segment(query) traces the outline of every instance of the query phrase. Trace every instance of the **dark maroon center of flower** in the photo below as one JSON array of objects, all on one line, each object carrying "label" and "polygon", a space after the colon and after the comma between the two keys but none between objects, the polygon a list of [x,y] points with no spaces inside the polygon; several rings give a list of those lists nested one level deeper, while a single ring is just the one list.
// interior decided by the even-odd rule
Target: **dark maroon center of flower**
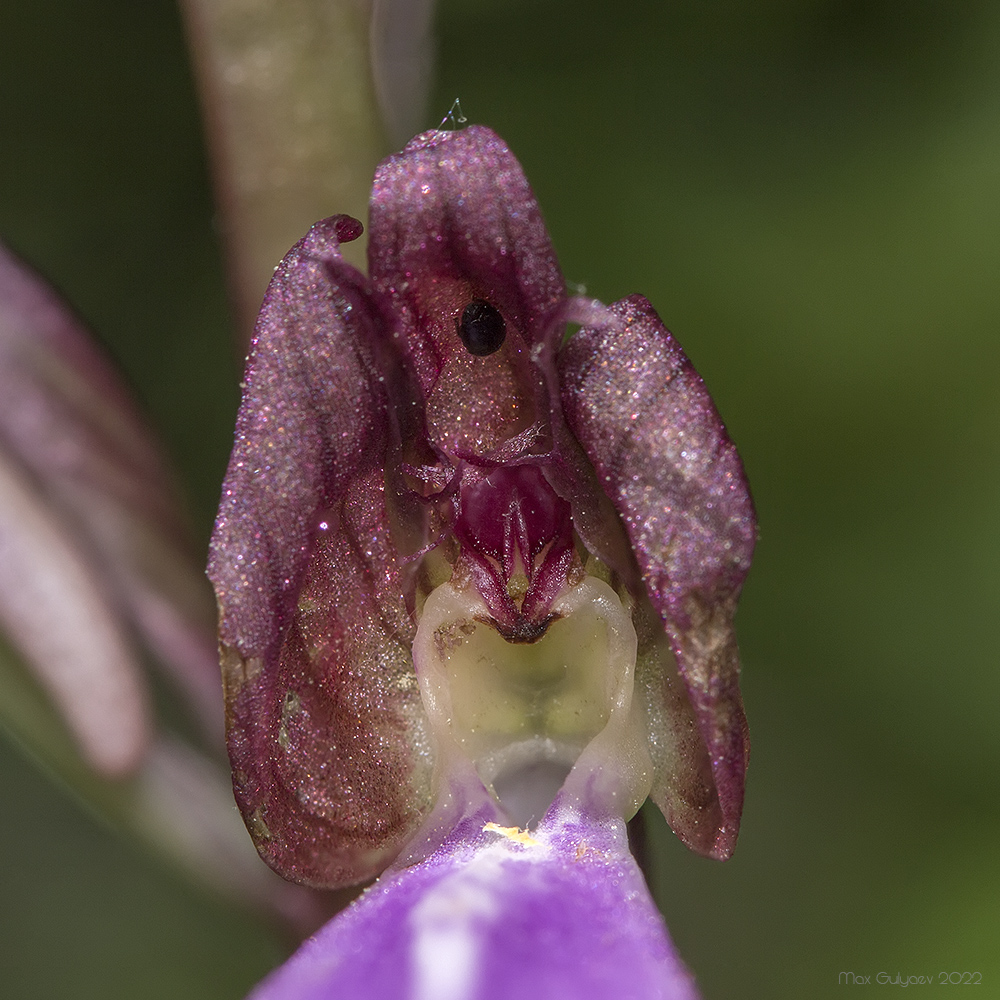
[{"label": "dark maroon center of flower", "polygon": [[482,357],[495,353],[503,345],[506,335],[506,326],[503,316],[494,306],[482,299],[475,299],[465,307],[458,325],[459,336],[469,353],[475,356]]},{"label": "dark maroon center of flower", "polygon": [[[564,586],[573,551],[570,505],[556,495],[536,465],[499,467],[473,484],[460,488],[461,510],[454,528],[479,590],[493,617],[496,628],[511,642],[533,642],[542,636],[550,623],[549,606]],[[516,604],[512,578],[523,573],[523,586]]]}]

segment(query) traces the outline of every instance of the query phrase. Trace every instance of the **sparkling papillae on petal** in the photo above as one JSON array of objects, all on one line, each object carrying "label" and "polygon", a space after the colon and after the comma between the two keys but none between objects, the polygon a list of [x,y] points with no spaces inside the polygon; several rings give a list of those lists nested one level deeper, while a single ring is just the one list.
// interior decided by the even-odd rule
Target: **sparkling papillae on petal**
[{"label": "sparkling papillae on petal", "polygon": [[[756,535],[754,511],[740,461],[702,381],[646,299],[635,295],[610,307],[606,326],[580,329],[558,356],[565,418],[593,464],[602,485],[623,519],[652,605],[662,619],[710,758],[716,794],[699,809],[676,810],[664,786],[667,778],[663,768],[653,794],[682,838],[699,850],[725,858],[732,850],[738,829],[748,746],[746,725],[738,685],[739,663],[732,621],[740,588],[749,568]],[[666,672],[662,702],[677,701]],[[703,770],[703,762],[687,755],[687,766]],[[697,788],[703,783],[693,771],[688,787]]]},{"label": "sparkling papillae on petal", "polygon": [[[244,394],[213,541],[209,572],[219,594],[222,611],[221,639],[249,656],[261,656],[276,642],[291,613],[321,511],[330,500],[341,498],[348,483],[360,472],[381,464],[386,437],[386,405],[373,354],[377,347],[376,320],[363,277],[340,258],[339,242],[353,220],[336,217],[316,224],[279,264],[262,307],[245,377]],[[360,327],[370,335],[354,335]]]},{"label": "sparkling papillae on petal", "polygon": [[507,1000],[518,996],[558,1000],[697,1000],[693,983],[676,954],[636,864],[628,852],[624,823],[620,820],[592,821],[557,802],[544,822],[531,834],[497,824],[486,810],[463,821],[442,848],[417,866],[387,873],[347,911],[306,942],[293,958],[255,990],[251,1000],[324,1000],[331,997],[363,997],[373,1000]]},{"label": "sparkling papillae on petal", "polygon": [[340,259],[338,242],[359,232],[356,221],[337,217],[318,224],[282,261],[268,290],[250,356],[237,434],[212,544],[210,574],[219,596],[228,736],[236,796],[260,853],[276,870],[295,881],[330,886],[359,882],[383,869],[412,832],[427,804],[429,774],[422,713],[409,651],[414,628],[403,602],[396,550],[390,534],[383,471],[391,436],[386,394],[396,389],[392,366],[380,354],[388,327],[360,274]]},{"label": "sparkling papillae on petal", "polygon": [[547,317],[565,296],[564,282],[541,214],[520,165],[500,138],[484,127],[473,126],[457,132],[433,131],[415,137],[402,152],[383,161],[375,175],[369,231],[370,274],[375,287],[391,296],[406,342],[401,346],[412,355],[425,394],[457,340],[456,329],[468,304],[480,299],[499,310],[524,343],[531,346],[545,334]]}]

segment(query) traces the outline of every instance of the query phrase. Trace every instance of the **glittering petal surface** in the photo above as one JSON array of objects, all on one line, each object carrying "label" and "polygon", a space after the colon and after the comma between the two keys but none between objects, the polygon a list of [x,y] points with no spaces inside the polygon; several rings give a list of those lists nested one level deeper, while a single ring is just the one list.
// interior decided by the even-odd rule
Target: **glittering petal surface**
[{"label": "glittering petal surface", "polygon": [[236,437],[213,539],[209,571],[219,599],[228,740],[236,797],[260,854],[282,875],[307,884],[330,886],[356,883],[381,871],[413,831],[427,804],[429,775],[423,715],[410,656],[413,626],[406,609],[386,504],[384,470],[391,434],[386,395],[396,390],[391,362],[382,354],[388,324],[369,293],[366,279],[339,257],[339,241],[357,235],[359,224],[341,215],[318,224],[285,257],[271,282],[258,322],[248,367]]},{"label": "glittering petal surface", "polygon": [[[739,662],[732,621],[740,588],[749,567],[755,540],[755,517],[742,466],[702,381],[646,299],[635,295],[611,306],[607,324],[579,330],[558,356],[566,421],[588,455],[605,490],[623,520],[651,603],[663,622],[707,752],[714,789],[705,795],[703,767],[691,752],[678,754],[675,762],[691,772],[677,784],[662,765],[652,794],[678,833],[689,845],[712,856],[727,857],[734,846],[742,806],[748,737],[738,684]],[[652,710],[683,707],[667,673]],[[673,736],[684,747],[683,732]]]},{"label": "glittering petal surface", "polygon": [[544,335],[547,317],[565,296],[564,283],[540,211],[519,164],[499,137],[480,125],[457,131],[429,131],[414,138],[402,152],[383,161],[376,174],[372,196],[369,236],[370,276],[375,286],[390,297],[425,394],[447,357],[458,317],[471,299],[485,299],[497,307],[527,345],[534,344]]},{"label": "glittering petal surface", "polygon": [[372,1000],[521,1000],[526,997],[571,1000],[697,1000],[691,978],[678,959],[639,870],[628,852],[623,821],[588,819],[557,802],[543,823],[530,835],[492,823],[488,810],[465,820],[438,851],[414,867],[387,873],[346,911],[321,930],[252,994],[252,1000],[326,1000],[335,996]]}]

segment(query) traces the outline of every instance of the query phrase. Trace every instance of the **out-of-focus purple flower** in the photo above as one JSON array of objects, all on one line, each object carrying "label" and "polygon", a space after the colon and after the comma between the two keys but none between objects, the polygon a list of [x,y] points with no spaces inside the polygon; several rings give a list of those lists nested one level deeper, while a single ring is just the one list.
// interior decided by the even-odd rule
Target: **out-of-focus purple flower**
[{"label": "out-of-focus purple flower", "polygon": [[[259,315],[232,455],[212,544],[210,575],[218,593],[229,749],[236,797],[260,854],[291,880],[319,886],[353,885],[396,866],[266,988],[263,997],[295,997],[313,971],[348,989],[355,974],[343,956],[357,952],[370,919],[399,928],[407,966],[369,996],[423,995],[419,967],[424,902],[456,885],[480,885],[491,916],[459,908],[444,922],[476,959],[450,997],[513,995],[488,972],[493,946],[533,948],[558,909],[591,906],[594,923],[622,924],[637,942],[655,924],[654,975],[634,951],[635,996],[687,996],[691,991],[624,847],[623,824],[650,794],[681,838],[700,853],[724,859],[733,849],[740,819],[748,745],[732,619],[755,541],[754,515],[740,461],[699,377],[647,301],[636,295],[611,306],[569,297],[536,202],[516,160],[492,131],[425,132],[379,167],[371,197],[368,278],[342,259],[339,244],[360,234],[360,223],[341,215],[316,224],[278,266]],[[539,983],[547,956],[562,995],[592,995],[541,948],[529,962]],[[584,954],[592,928],[583,919],[564,921],[570,953]],[[532,828],[536,845],[490,842],[499,827]],[[605,860],[573,869],[572,852],[592,842]],[[545,900],[527,921],[517,900],[537,890]],[[627,905],[608,888],[619,877]],[[650,983],[679,984],[659,994]],[[581,328],[564,343],[567,323]]]},{"label": "out-of-focus purple flower", "polygon": [[694,984],[673,950],[638,867],[629,852],[622,820],[585,818],[559,800],[539,828],[528,833],[500,825],[489,802],[462,823],[431,856],[411,867],[391,869],[342,916],[328,924],[253,992],[251,1000],[325,1000],[336,997],[430,1000],[489,1000],[534,996],[561,1000],[696,1000]]},{"label": "out-of-focus purple flower", "polygon": [[[234,814],[222,749],[222,715],[211,594],[189,541],[163,454],[120,377],[80,321],[42,279],[0,245],[0,627],[11,647],[4,650],[0,719],[32,753],[105,812],[164,854],[195,880],[240,901],[275,911],[298,927],[313,926],[326,909],[302,889],[282,883],[259,865]],[[158,719],[148,674],[150,664],[162,670],[201,729],[200,739],[183,739]]]},{"label": "out-of-focus purple flower", "polygon": [[181,686],[210,738],[218,738],[221,704],[212,664],[211,611],[161,451],[118,376],[81,324],[42,280],[0,246],[0,546],[0,617],[13,641],[31,663],[76,736],[83,755],[100,774],[119,776],[135,771],[143,758],[151,731],[142,661],[144,646]]}]

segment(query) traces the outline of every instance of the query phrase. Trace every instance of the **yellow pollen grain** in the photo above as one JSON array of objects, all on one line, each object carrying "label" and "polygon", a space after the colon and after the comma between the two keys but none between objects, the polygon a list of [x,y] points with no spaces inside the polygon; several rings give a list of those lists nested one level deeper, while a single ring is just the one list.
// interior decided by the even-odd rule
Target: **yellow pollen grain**
[{"label": "yellow pollen grain", "polygon": [[484,832],[491,832],[499,834],[513,841],[526,846],[536,846],[541,843],[529,834],[527,830],[522,830],[518,827],[505,827],[493,822],[488,822],[483,828]]}]

